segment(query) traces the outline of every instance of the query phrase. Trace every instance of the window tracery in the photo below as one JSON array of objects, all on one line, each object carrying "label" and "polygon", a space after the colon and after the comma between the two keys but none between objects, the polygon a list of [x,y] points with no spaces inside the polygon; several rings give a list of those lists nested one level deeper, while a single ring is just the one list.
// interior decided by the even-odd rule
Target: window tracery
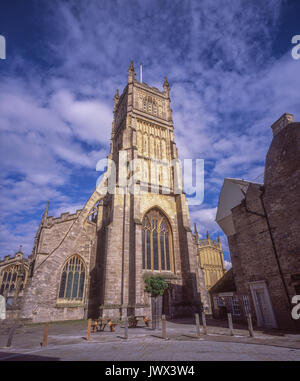
[{"label": "window tracery", "polygon": [[21,265],[20,265],[13,264],[8,266],[3,269],[0,275],[0,294],[3,295],[5,291],[7,292],[14,291],[17,287],[18,276],[19,274],[23,274],[23,278],[21,282],[20,289],[21,291],[24,287],[24,283],[26,280],[27,275],[26,270],[24,274],[23,269],[22,269]]},{"label": "window tracery", "polygon": [[143,265],[143,269],[149,270],[170,271],[174,271],[173,251],[172,242],[172,234],[170,225],[166,218],[159,209],[151,209],[146,215],[143,220],[142,227],[142,245]]},{"label": "window tracery", "polygon": [[85,277],[85,266],[83,260],[77,255],[73,255],[65,264],[62,271],[60,283],[59,292],[58,298],[66,300],[83,300]]}]

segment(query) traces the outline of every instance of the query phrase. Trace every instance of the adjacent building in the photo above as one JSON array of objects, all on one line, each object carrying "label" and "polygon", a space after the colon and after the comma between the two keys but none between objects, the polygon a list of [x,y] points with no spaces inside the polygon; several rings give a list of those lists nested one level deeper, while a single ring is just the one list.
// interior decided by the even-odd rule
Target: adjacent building
[{"label": "adjacent building", "polygon": [[17,317],[20,311],[20,307],[22,298],[24,294],[24,289],[25,289],[28,277],[29,269],[30,258],[25,258],[20,245],[20,249],[12,256],[9,255],[5,256],[3,260],[0,260],[0,295],[3,295],[5,297],[7,306],[7,318],[13,318]]},{"label": "adjacent building", "polygon": [[273,138],[266,157],[264,180],[262,184],[243,180],[226,178],[220,194],[216,218],[217,222],[227,236],[231,255],[234,280],[240,308],[244,300],[249,300],[249,310],[254,316],[258,326],[284,329],[298,330],[300,326],[299,320],[293,320],[291,314],[292,306],[292,297],[296,294],[300,295],[300,199],[299,195],[300,179],[300,123],[295,122],[292,114],[284,114],[271,126],[273,131]]},{"label": "adjacent building", "polygon": [[211,238],[208,231],[205,238],[201,239],[198,234],[197,229],[195,224],[195,239],[197,247],[197,261],[198,265],[202,270],[204,274],[205,286],[207,291],[225,274],[226,270],[224,262],[224,257],[220,239],[219,235],[216,241]]}]

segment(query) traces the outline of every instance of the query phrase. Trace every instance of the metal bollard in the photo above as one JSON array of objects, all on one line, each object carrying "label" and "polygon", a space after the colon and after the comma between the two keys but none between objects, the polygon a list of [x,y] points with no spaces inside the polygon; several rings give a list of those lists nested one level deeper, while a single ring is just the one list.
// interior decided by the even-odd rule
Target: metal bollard
[{"label": "metal bollard", "polygon": [[167,340],[166,324],[166,319],[165,315],[162,315],[162,338],[166,340]]},{"label": "metal bollard", "polygon": [[230,333],[231,336],[234,336],[233,327],[232,317],[231,313],[226,314],[228,315],[228,321]]},{"label": "metal bollard", "polygon": [[88,319],[88,327],[86,340],[89,341],[90,339],[91,327],[92,319]]},{"label": "metal bollard", "polygon": [[251,313],[247,314],[248,328],[249,333],[250,337],[254,337],[254,332],[253,327],[251,314],[249,314]]},{"label": "metal bollard", "polygon": [[17,327],[15,324],[14,326],[10,328],[8,336],[8,338],[7,342],[6,347],[10,347],[11,345],[14,333]]},{"label": "metal bollard", "polygon": [[127,339],[128,339],[128,318],[127,315],[125,319],[124,332],[124,338]]},{"label": "metal bollard", "polygon": [[199,314],[197,313],[195,313],[196,326],[197,338],[200,338],[200,327]]},{"label": "metal bollard", "polygon": [[42,347],[46,347],[47,345],[48,331],[49,323],[47,323],[49,322],[45,323],[44,335],[43,338]]},{"label": "metal bollard", "polygon": [[204,335],[207,335],[207,330],[206,319],[205,312],[202,312],[202,317],[203,331]]}]

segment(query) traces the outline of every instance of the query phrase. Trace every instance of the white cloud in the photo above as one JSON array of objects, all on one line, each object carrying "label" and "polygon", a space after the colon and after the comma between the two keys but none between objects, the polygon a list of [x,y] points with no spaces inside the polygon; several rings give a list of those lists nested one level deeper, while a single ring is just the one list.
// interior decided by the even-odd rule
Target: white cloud
[{"label": "white cloud", "polygon": [[88,142],[100,142],[107,145],[111,134],[112,112],[112,108],[105,104],[95,100],[75,100],[71,93],[66,90],[61,90],[54,95],[51,102],[52,106],[58,113],[62,119],[70,125],[73,132],[81,139]]},{"label": "white cloud", "polygon": [[298,94],[300,86],[299,62],[291,59],[289,52],[278,58],[273,56],[274,41],[281,19],[282,0],[272,0],[247,2],[222,0],[217,3],[209,0],[184,2],[180,1],[133,1],[125,8],[122,1],[100,3],[92,0],[88,2],[73,1],[63,2],[53,0],[40,17],[40,22],[51,28],[51,33],[39,36],[51,53],[48,58],[49,66],[43,67],[23,56],[14,56],[7,72],[0,82],[0,114],[1,164],[1,214],[7,223],[18,219],[21,227],[26,214],[31,226],[34,220],[29,213],[39,213],[48,199],[58,202],[53,208],[60,213],[64,207],[80,204],[84,199],[81,195],[87,192],[86,181],[82,181],[82,191],[71,195],[67,190],[73,180],[72,175],[79,170],[86,175],[86,180],[91,180],[90,172],[98,160],[108,154],[112,117],[112,99],[116,88],[122,90],[126,83],[127,70],[130,59],[143,63],[144,82],[160,88],[166,73],[171,85],[171,104],[175,126],[175,135],[180,158],[201,158],[205,160],[205,196],[202,208],[191,208],[191,220],[197,222],[199,231],[221,232],[214,221],[218,196],[224,177],[239,177],[253,179],[262,174],[266,152],[272,137],[270,126],[284,111],[294,113],[296,120],[300,120],[300,103]]},{"label": "white cloud", "polygon": [[22,245],[22,252],[28,255],[32,252],[34,238],[38,227],[37,221],[28,221],[25,223],[19,223],[17,229],[10,228],[4,225],[0,225],[0,231],[1,251],[0,258],[8,255],[12,255],[16,253],[19,249],[20,245]]},{"label": "white cloud", "polygon": [[232,263],[229,261],[225,260],[224,262],[226,270],[228,271],[232,266]]},{"label": "white cloud", "polygon": [[190,216],[192,223],[196,223],[198,232],[202,235],[203,235],[208,231],[213,234],[220,230],[219,229],[219,228],[215,221],[216,212],[217,208],[215,207],[213,208],[202,208],[195,210],[191,210],[190,212]]}]

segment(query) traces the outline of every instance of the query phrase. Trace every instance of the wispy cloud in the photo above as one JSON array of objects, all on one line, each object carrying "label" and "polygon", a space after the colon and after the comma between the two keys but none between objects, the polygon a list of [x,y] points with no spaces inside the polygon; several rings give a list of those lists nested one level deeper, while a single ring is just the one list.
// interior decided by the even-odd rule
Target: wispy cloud
[{"label": "wispy cloud", "polygon": [[228,271],[232,266],[232,265],[231,261],[229,261],[225,260],[224,262],[226,270]]},{"label": "wispy cloud", "polygon": [[[41,31],[39,44],[44,55],[40,63],[36,58],[37,42],[32,34],[32,51],[18,51],[7,57],[5,75],[1,78],[0,93],[5,95],[0,98],[1,178],[1,211],[4,239],[0,248],[2,257],[9,249],[11,243],[23,240],[27,255],[46,200],[50,200],[50,214],[61,213],[65,208],[82,206],[93,188],[97,177],[95,167],[97,160],[108,154],[112,117],[112,98],[116,88],[122,90],[126,83],[127,70],[130,59],[144,64],[143,78],[150,86],[162,87],[163,76],[167,74],[171,87],[171,97],[176,140],[181,158],[201,158],[205,160],[205,198],[202,207],[191,207],[191,221],[196,222],[201,235],[208,230],[213,234],[221,233],[214,220],[219,191],[225,176],[254,179],[263,173],[265,155],[271,140],[270,124],[284,112],[294,113],[296,119],[300,119],[300,102],[298,92],[300,87],[299,62],[292,60],[287,46],[285,54],[278,56],[274,42],[279,31],[284,0],[248,1],[164,1],[132,0],[124,7],[124,0],[98,1],[53,1],[38,9],[38,21]],[[34,10],[28,1],[29,11],[33,14]],[[223,236],[224,248],[228,250],[226,240]],[[26,222],[30,228],[25,229]]]}]

